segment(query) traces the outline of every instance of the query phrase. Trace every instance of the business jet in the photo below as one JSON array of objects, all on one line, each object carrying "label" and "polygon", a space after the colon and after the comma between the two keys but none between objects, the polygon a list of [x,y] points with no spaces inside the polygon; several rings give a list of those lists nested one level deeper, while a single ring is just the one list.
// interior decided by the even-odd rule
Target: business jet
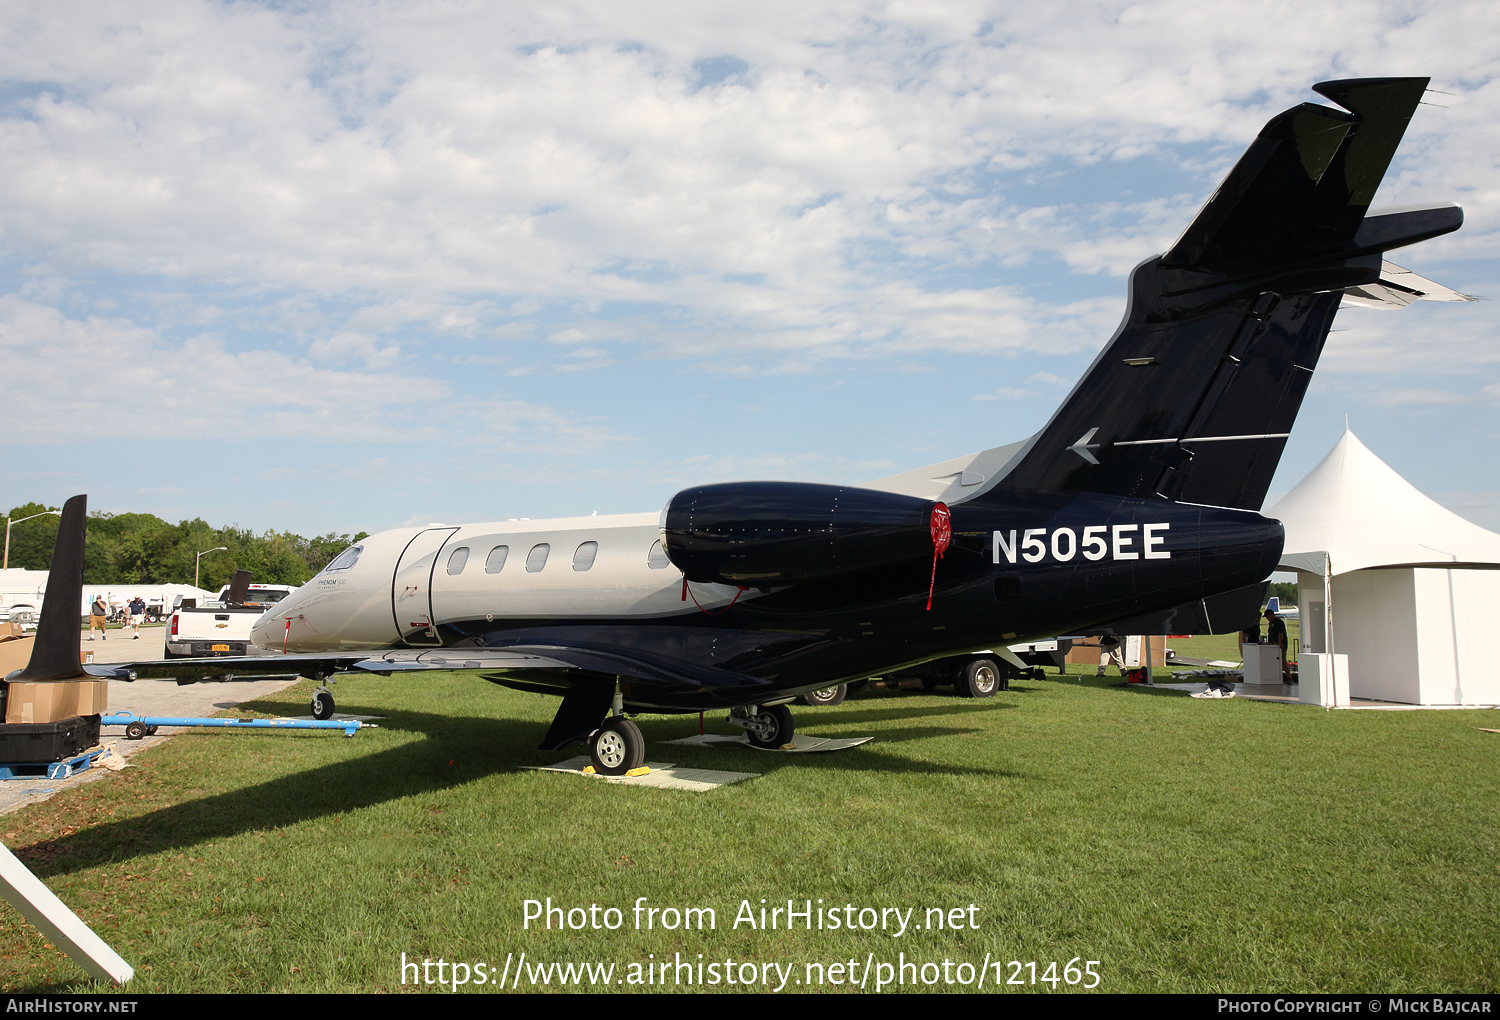
[{"label": "business jet", "polygon": [[[696,486],[674,494],[660,513],[403,528],[377,534],[342,552],[316,578],[263,614],[250,635],[265,655],[129,664],[121,672],[193,680],[238,673],[292,672],[318,680],[314,715],[334,710],[327,681],[336,674],[466,669],[511,688],[562,696],[542,749],[585,742],[597,771],[618,775],[642,764],[645,743],[630,714],[724,710],[757,746],[783,746],[795,732],[788,702],[807,692],[940,658],[1016,643],[1106,627],[1124,633],[1236,630],[1254,620],[1283,543],[1282,525],[1258,513],[1342,299],[1400,305],[1427,293],[1383,259],[1387,251],[1458,229],[1463,212],[1451,203],[1370,211],[1370,203],[1429,81],[1425,78],[1376,78],[1323,82],[1313,89],[1343,109],[1306,102],[1272,118],[1173,247],[1133,269],[1123,323],[1042,430],[1022,441],[858,486],[759,481]],[[73,506],[57,542],[77,543],[81,565],[82,516]],[[76,652],[57,653],[57,669],[78,674]]]}]

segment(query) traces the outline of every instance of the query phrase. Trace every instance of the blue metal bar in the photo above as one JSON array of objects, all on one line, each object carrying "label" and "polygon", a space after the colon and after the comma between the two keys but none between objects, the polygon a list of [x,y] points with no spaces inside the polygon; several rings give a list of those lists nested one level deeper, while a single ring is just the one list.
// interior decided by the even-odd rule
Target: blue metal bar
[{"label": "blue metal bar", "polygon": [[369,724],[356,720],[304,720],[271,718],[239,719],[189,717],[138,717],[127,713],[102,715],[100,722],[102,726],[124,726],[137,722],[147,727],[166,726],[270,729],[331,729],[342,730],[345,736],[351,737],[360,729]]}]

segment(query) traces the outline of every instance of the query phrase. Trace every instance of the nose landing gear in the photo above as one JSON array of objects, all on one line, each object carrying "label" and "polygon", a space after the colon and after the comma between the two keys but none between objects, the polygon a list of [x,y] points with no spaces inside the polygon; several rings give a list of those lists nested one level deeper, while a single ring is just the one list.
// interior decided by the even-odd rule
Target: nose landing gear
[{"label": "nose landing gear", "polygon": [[335,702],[332,693],[327,686],[328,680],[319,672],[315,672],[311,678],[319,685],[313,695],[311,702],[311,714],[315,720],[323,721],[331,718],[335,712]]},{"label": "nose landing gear", "polygon": [[778,748],[792,741],[794,734],[794,724],[790,710],[784,704],[772,706],[753,706],[732,709],[727,722],[745,729],[748,740],[755,746],[763,748]]}]

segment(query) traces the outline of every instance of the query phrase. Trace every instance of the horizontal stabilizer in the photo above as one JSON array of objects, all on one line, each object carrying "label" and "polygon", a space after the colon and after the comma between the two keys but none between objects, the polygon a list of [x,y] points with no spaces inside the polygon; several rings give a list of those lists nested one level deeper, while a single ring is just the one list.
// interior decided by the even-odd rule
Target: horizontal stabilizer
[{"label": "horizontal stabilizer", "polygon": [[1403,308],[1418,300],[1446,302],[1471,302],[1479,299],[1428,280],[1387,260],[1382,265],[1379,282],[1344,289],[1343,304],[1389,310]]}]

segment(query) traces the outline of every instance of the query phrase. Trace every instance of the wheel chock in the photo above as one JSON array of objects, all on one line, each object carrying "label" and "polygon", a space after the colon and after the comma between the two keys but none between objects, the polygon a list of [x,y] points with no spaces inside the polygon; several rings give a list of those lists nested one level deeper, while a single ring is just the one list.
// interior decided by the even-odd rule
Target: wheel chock
[{"label": "wheel chock", "polygon": [[624,774],[629,777],[636,777],[650,774],[653,771],[648,767],[643,765],[634,769],[629,770]]}]

